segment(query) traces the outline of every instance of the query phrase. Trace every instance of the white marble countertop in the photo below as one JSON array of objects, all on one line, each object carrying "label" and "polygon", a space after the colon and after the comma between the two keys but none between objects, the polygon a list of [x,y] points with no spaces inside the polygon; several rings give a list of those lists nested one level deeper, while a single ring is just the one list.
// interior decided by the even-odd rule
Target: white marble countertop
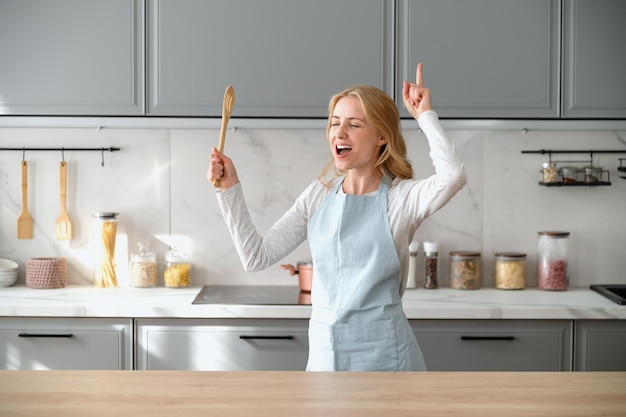
[{"label": "white marble countertop", "polygon": [[[253,318],[308,319],[312,308],[304,305],[281,306],[241,305],[191,305],[201,287],[174,289],[160,287],[147,289],[129,288],[106,289],[89,286],[71,286],[61,289],[31,289],[25,286],[0,288],[0,316],[21,317],[76,317],[181,318]],[[430,290],[420,289],[406,291],[403,302],[408,319],[626,319],[626,306],[621,306],[586,288],[572,288],[562,292],[543,291],[532,288],[516,291],[499,290],[490,288],[468,291],[444,288]]]}]

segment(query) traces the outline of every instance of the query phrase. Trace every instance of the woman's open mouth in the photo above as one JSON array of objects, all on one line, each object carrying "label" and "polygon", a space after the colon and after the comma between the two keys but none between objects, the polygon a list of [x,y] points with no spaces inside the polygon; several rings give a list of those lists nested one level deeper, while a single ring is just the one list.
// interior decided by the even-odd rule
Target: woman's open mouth
[{"label": "woman's open mouth", "polygon": [[336,154],[339,156],[344,156],[348,154],[352,149],[352,147],[347,145],[337,145],[336,148]]}]

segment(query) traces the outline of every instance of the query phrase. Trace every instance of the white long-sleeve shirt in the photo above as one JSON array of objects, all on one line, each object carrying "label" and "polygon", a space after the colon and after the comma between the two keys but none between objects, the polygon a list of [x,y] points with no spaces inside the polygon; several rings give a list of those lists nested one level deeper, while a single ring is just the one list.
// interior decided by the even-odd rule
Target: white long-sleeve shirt
[{"label": "white long-sleeve shirt", "polygon": [[[401,296],[404,291],[408,274],[409,246],[420,224],[429,216],[444,206],[467,182],[465,170],[455,146],[449,139],[440,125],[437,114],[432,110],[423,113],[418,120],[419,125],[429,141],[430,154],[436,173],[425,179],[394,179],[388,194],[388,213],[390,226],[401,267]],[[239,256],[246,271],[258,271],[269,267],[284,258],[306,240],[309,222],[324,199],[331,190],[316,180],[309,185],[285,214],[263,235],[259,234],[251,220],[240,183],[222,192],[217,192],[218,202]]]}]

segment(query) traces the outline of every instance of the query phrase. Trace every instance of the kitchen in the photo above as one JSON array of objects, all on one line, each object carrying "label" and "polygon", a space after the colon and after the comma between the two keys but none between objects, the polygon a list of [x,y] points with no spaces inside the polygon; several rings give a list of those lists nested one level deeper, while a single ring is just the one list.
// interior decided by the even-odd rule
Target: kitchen
[{"label": "kitchen", "polygon": [[[211,102],[197,107],[214,117],[181,117],[171,91],[164,91],[161,117],[98,117],[107,114],[73,108],[71,112],[82,117],[54,117],[42,111],[35,118],[17,114],[2,106],[0,147],[35,148],[120,147],[118,152],[76,152],[0,151],[0,205],[0,256],[18,261],[20,270],[17,286],[0,290],[0,296],[15,288],[28,292],[24,308],[30,316],[35,309],[54,316],[64,316],[43,307],[56,290],[31,290],[25,287],[25,262],[31,257],[65,257],[68,261],[68,284],[71,291],[84,289],[104,311],[109,290],[92,288],[91,212],[119,211],[118,268],[121,288],[115,293],[121,298],[143,291],[142,297],[154,290],[127,289],[127,259],[141,241],[147,241],[158,258],[160,283],[155,299],[165,303],[182,293],[162,287],[164,255],[177,240],[183,241],[190,253],[194,291],[203,285],[270,285],[295,286],[297,280],[278,266],[256,273],[244,273],[218,207],[213,188],[206,178],[209,152],[219,137],[219,110],[225,85],[233,83],[238,95],[227,135],[226,152],[238,162],[238,170],[255,223],[261,231],[270,227],[329,160],[323,118],[306,118],[302,114],[276,119],[271,114],[248,118],[241,115],[254,109],[252,97],[246,106],[246,92],[268,82],[263,74],[251,71],[246,80],[221,82],[204,89]],[[408,291],[408,297],[462,297],[471,311],[471,297],[484,298],[477,304],[489,304],[489,297],[510,297],[494,290],[494,252],[515,251],[527,253],[528,280],[525,295],[536,296],[537,231],[546,230],[570,231],[570,290],[552,297],[570,297],[594,284],[626,284],[624,249],[626,245],[626,223],[620,220],[626,210],[626,180],[620,178],[620,155],[596,153],[591,161],[609,172],[611,186],[547,187],[537,184],[546,155],[522,154],[524,150],[553,149],[626,150],[626,117],[623,101],[617,116],[563,118],[527,115],[520,117],[442,116],[443,124],[465,162],[469,183],[446,207],[423,224],[415,240],[440,243],[440,290],[423,290],[423,275],[418,278],[420,288]],[[449,288],[448,253],[456,249],[481,251],[484,265],[482,288],[473,295],[457,294]],[[424,59],[425,82],[433,91],[435,110],[460,91],[445,90],[445,81],[473,78],[462,72],[438,75],[460,65]],[[56,241],[54,225],[59,212],[58,166],[62,159],[68,162],[68,210],[73,226],[72,240]],[[403,120],[408,150],[418,178],[433,173],[424,136],[410,119]],[[16,238],[16,221],[21,209],[20,162],[24,159],[29,162],[29,208],[34,219],[33,239]],[[343,85],[329,86],[330,92],[312,92],[316,107],[301,107],[323,115],[329,94]],[[293,264],[310,256],[304,245],[284,261]],[[383,86],[394,91],[393,77],[384,77]],[[564,7],[574,2],[548,1],[547,5]],[[491,309],[472,317],[482,319],[496,313]],[[420,248],[418,270],[423,272],[424,254]],[[167,7],[169,2],[147,2],[146,7],[156,4]],[[556,160],[569,159],[573,155],[553,155]],[[180,83],[186,94],[195,87]],[[90,309],[89,297],[79,308]],[[185,316],[191,314],[191,305],[184,305]],[[2,311],[20,311],[20,304]],[[348,76],[336,82],[354,82]],[[284,97],[285,91],[276,91],[276,97]],[[412,2],[398,2],[398,9]],[[603,298],[590,292],[585,297]],[[623,320],[623,313],[610,313]],[[378,73],[366,77],[378,80]],[[396,84],[404,74],[396,75]]]}]

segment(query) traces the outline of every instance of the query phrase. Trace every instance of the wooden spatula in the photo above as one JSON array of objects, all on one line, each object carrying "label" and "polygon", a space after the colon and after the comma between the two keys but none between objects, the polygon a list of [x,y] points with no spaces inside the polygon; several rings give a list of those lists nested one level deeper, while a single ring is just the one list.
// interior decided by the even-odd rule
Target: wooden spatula
[{"label": "wooden spatula", "polygon": [[21,163],[21,176],[22,208],[17,220],[17,239],[31,239],[33,236],[33,221],[31,216],[28,211],[27,201],[28,193],[28,162],[23,160]]},{"label": "wooden spatula", "polygon": [[61,210],[56,222],[56,240],[72,240],[72,226],[71,221],[66,209],[66,196],[67,162],[63,161],[60,164],[60,196]]},{"label": "wooden spatula", "polygon": [[[225,138],[226,130],[229,120],[231,116],[235,101],[235,92],[233,86],[228,86],[225,91],[222,112],[222,119],[218,149],[222,153],[224,148],[225,142]],[[220,187],[220,179],[215,179],[217,180],[212,180],[212,184],[216,187]]]}]

